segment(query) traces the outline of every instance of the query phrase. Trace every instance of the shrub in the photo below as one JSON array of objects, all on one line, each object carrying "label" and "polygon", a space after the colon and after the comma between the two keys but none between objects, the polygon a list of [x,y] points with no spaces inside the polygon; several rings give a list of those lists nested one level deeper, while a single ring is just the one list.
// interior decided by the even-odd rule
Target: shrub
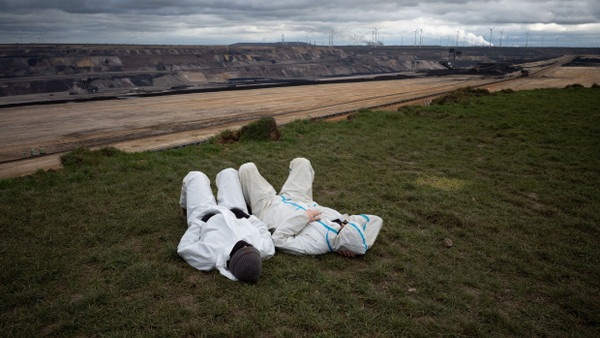
[{"label": "shrub", "polygon": [[460,103],[464,104],[469,102],[470,98],[491,95],[491,93],[486,89],[475,88],[469,87],[464,87],[453,91],[448,94],[438,98],[434,99],[431,104],[434,105],[440,105],[456,103]]},{"label": "shrub", "polygon": [[281,134],[279,129],[274,118],[269,116],[265,116],[260,119],[245,126],[241,128],[240,135],[240,141],[244,142],[249,141],[277,141],[281,139]]},{"label": "shrub", "polygon": [[239,142],[256,141],[277,141],[281,139],[281,134],[274,118],[272,117],[266,116],[249,124],[236,131],[232,130],[226,130],[215,137],[215,142],[219,144],[230,144]]},{"label": "shrub", "polygon": [[567,89],[577,89],[584,88],[584,86],[578,83],[574,83],[576,84],[571,84],[564,87]]}]

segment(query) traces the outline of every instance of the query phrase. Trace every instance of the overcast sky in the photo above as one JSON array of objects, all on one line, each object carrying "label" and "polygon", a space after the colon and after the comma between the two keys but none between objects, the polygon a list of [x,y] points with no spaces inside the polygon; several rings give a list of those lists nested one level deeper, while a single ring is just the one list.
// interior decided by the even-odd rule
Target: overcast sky
[{"label": "overcast sky", "polygon": [[460,0],[439,1],[429,0],[411,1],[371,0],[104,0],[0,0],[0,43],[112,43],[135,44],[229,44],[239,42],[307,42],[328,45],[332,31],[334,45],[363,44],[376,40],[386,45],[440,44],[445,45],[487,45],[491,42],[497,46],[583,46],[600,47],[600,0],[565,0],[561,1],[531,0],[472,1]]}]

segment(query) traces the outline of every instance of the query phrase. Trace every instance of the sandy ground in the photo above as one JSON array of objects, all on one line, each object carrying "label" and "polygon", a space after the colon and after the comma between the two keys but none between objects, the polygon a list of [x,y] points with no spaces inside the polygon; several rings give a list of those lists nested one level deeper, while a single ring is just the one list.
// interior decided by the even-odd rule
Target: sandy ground
[{"label": "sandy ground", "polygon": [[[390,107],[412,103],[425,104],[432,99],[427,96],[466,86],[481,86],[493,91],[508,88],[515,90],[542,88],[561,88],[569,84],[579,83],[587,87],[600,82],[600,68],[584,67],[561,67],[557,64],[533,76],[525,78],[513,78],[508,81],[491,84],[495,79],[485,79],[479,76],[455,76],[384,81],[329,84],[222,92],[189,94],[116,100],[0,108],[0,178],[28,175],[39,169],[56,169],[60,167],[60,154],[80,146],[96,147],[111,146],[130,152],[162,149],[200,142],[226,129],[237,128],[264,115],[274,116],[278,123],[283,124],[297,119],[334,116],[354,111],[361,108]],[[32,150],[34,154],[45,153],[45,156],[31,156]]]}]

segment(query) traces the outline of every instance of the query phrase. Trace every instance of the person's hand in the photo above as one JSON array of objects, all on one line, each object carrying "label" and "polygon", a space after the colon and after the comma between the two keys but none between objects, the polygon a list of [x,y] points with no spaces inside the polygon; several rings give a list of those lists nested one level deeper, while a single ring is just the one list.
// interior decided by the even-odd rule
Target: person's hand
[{"label": "person's hand", "polygon": [[353,257],[357,256],[353,253],[347,250],[343,250],[345,251],[338,251],[338,253],[345,257]]},{"label": "person's hand", "polygon": [[320,216],[321,212],[316,210],[309,209],[304,212],[308,215],[309,218],[309,222],[317,221],[321,220]]}]

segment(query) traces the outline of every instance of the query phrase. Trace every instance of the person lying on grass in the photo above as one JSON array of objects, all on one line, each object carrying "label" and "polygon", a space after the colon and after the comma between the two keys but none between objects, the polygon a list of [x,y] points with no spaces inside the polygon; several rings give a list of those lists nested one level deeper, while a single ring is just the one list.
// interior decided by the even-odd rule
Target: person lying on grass
[{"label": "person lying on grass", "polygon": [[329,252],[336,252],[347,257],[353,257],[364,254],[374,243],[383,224],[381,217],[370,215],[344,215],[333,209],[318,205],[313,199],[312,188],[314,177],[314,171],[309,160],[302,158],[296,158],[289,163],[289,175],[278,196],[274,189],[260,174],[255,164],[251,162],[243,164],[239,169],[240,180],[244,197],[253,214],[265,222],[272,234],[272,238],[276,248],[287,253],[317,255]]},{"label": "person lying on grass", "polygon": [[232,280],[238,280],[250,283],[257,283],[262,271],[262,260],[270,258],[274,255],[275,249],[269,232],[265,224],[255,216],[249,215],[240,185],[238,172],[231,167],[222,171],[217,175],[216,180],[218,191],[218,205],[215,199],[210,186],[210,181],[204,173],[197,171],[190,172],[184,177],[180,198],[180,205],[182,209],[182,216],[186,219],[188,227],[178,246],[177,252],[187,263],[199,270],[208,271],[217,268],[221,274]]}]

